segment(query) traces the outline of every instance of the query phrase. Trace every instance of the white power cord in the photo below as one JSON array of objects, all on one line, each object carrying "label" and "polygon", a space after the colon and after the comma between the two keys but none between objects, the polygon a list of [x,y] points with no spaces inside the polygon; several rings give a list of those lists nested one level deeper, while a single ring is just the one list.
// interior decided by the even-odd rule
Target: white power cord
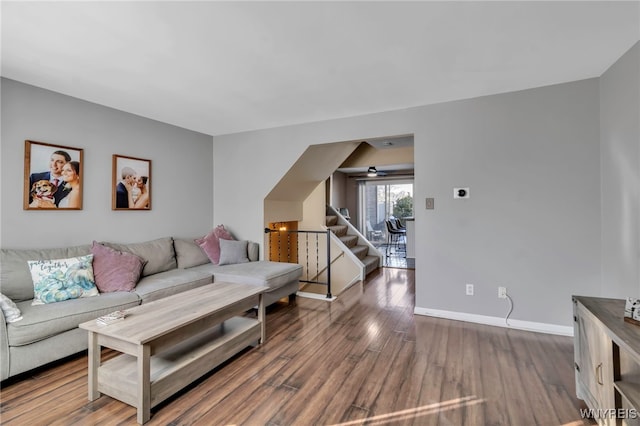
[{"label": "white power cord", "polygon": [[510,327],[510,325],[508,321],[509,317],[511,314],[513,310],[513,301],[509,295],[505,293],[505,295],[509,302],[510,306],[510,308],[505,318],[505,321],[506,325]]}]

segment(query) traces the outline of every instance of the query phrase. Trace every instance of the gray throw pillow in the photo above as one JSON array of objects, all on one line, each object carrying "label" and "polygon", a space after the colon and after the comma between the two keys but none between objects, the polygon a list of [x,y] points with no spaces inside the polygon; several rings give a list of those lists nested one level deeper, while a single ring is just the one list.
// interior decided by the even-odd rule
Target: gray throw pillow
[{"label": "gray throw pillow", "polygon": [[173,240],[170,236],[150,241],[138,243],[122,244],[118,243],[102,242],[101,244],[105,245],[118,251],[132,253],[147,261],[142,272],[143,277],[177,268],[177,263],[174,249]]},{"label": "gray throw pillow", "polygon": [[245,263],[249,262],[247,249],[248,243],[247,241],[226,240],[220,238],[220,256],[219,265]]},{"label": "gray throw pillow", "polygon": [[249,261],[258,261],[259,259],[259,244],[254,242],[249,241],[248,244],[247,248]]},{"label": "gray throw pillow", "polygon": [[210,259],[198,244],[195,243],[195,238],[174,238],[173,240],[177,263],[177,267],[183,269],[210,263]]}]

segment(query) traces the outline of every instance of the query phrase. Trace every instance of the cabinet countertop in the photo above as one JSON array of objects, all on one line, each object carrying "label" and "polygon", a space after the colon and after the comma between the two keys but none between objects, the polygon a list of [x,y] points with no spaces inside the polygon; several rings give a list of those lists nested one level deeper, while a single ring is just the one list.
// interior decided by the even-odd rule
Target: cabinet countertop
[{"label": "cabinet countertop", "polygon": [[640,325],[632,324],[624,321],[625,299],[616,299],[592,297],[580,296],[573,296],[573,299],[579,302],[598,318],[607,329],[605,330],[611,339],[640,359]]}]

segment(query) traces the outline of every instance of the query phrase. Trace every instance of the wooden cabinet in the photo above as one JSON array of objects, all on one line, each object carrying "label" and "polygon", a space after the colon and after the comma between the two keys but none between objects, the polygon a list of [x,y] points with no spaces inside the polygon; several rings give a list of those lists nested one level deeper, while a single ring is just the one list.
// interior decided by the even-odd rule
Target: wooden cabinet
[{"label": "wooden cabinet", "polygon": [[612,342],[605,332],[602,325],[594,315],[579,302],[574,302],[574,342],[575,348],[574,353],[576,380],[576,392],[578,397],[586,402],[591,409],[605,408],[614,408],[613,385]]},{"label": "wooden cabinet", "polygon": [[640,326],[624,322],[624,300],[574,296],[574,354],[577,397],[584,400],[591,411],[591,415],[602,425],[640,425]]}]

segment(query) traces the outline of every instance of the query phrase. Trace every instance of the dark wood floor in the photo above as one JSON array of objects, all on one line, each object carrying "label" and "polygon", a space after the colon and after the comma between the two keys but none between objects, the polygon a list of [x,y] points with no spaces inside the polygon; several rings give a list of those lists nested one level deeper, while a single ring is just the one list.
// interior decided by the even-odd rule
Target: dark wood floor
[{"label": "dark wood floor", "polygon": [[[333,303],[301,298],[291,305],[281,303],[269,309],[267,317],[268,340],[264,345],[247,350],[152,411],[151,425],[385,425],[578,425],[592,423],[581,419],[579,409],[585,406],[575,397],[572,338],[505,329],[414,315],[414,270],[384,268],[361,286],[355,286]],[[56,365],[4,383],[1,392],[1,424],[6,425],[116,425],[135,424],[136,414],[132,407],[103,395],[93,403],[87,400],[87,355],[79,355]],[[108,350],[102,357],[109,358],[115,354]]]}]

